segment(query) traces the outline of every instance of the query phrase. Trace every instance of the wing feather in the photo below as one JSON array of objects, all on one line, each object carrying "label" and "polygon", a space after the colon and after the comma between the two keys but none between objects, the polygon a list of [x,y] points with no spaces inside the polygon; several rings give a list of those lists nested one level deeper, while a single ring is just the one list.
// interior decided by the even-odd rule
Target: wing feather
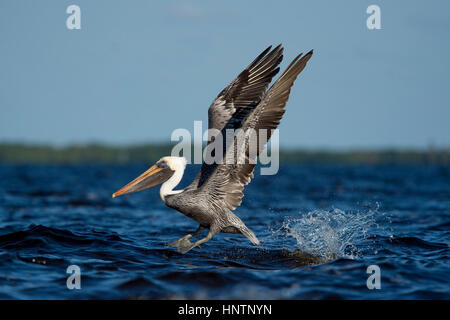
[{"label": "wing feather", "polygon": [[[304,56],[301,54],[295,58],[285,71],[262,98],[259,104],[248,113],[242,122],[241,126],[244,132],[248,129],[254,129],[257,134],[260,129],[267,129],[267,139],[258,142],[258,146],[264,146],[270,138],[272,130],[276,129],[285,111],[284,108],[288,100],[291,88],[298,75],[305,67],[314,52],[312,50]],[[204,183],[200,187],[210,194],[215,193],[216,202],[218,197],[225,208],[233,210],[242,203],[244,187],[250,182],[254,175],[253,173],[255,164],[249,160],[255,161],[257,159],[250,159],[248,139],[245,140],[246,145],[243,149],[245,159],[244,164],[225,164],[203,165],[202,172],[205,168]],[[261,153],[262,149],[257,149],[257,156]],[[234,150],[228,149],[225,153],[231,152]]]},{"label": "wing feather", "polygon": [[237,111],[241,114],[249,111],[255,107],[260,101],[272,79],[279,71],[278,64],[282,61],[283,55],[283,49],[281,44],[271,51],[271,45],[266,49],[244,70],[225,88],[218,95],[211,105],[208,111],[208,125],[209,129],[213,129],[222,130]]}]

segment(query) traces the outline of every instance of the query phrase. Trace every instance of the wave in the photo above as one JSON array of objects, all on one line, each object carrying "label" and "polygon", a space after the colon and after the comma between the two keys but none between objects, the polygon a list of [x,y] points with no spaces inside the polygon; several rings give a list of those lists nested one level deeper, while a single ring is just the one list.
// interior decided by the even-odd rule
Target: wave
[{"label": "wave", "polygon": [[91,231],[91,233],[95,233],[95,237],[91,235],[89,236],[76,234],[68,230],[49,227],[41,225],[30,225],[27,229],[16,231],[2,235],[0,235],[0,248],[7,249],[13,249],[36,248],[54,245],[61,245],[65,244],[72,245],[88,245],[97,244],[110,245],[109,241],[122,240],[117,234],[108,234],[96,231]]}]

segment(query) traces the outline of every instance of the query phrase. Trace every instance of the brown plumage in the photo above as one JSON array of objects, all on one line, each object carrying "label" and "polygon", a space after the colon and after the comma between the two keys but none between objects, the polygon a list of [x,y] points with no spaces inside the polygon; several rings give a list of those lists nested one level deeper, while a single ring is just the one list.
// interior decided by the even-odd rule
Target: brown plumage
[{"label": "brown plumage", "polygon": [[[186,189],[174,191],[173,189],[181,180],[186,163],[185,158],[173,157],[165,157],[141,176],[117,192],[113,196],[142,190],[163,182],[160,193],[162,199],[166,205],[199,222],[199,228],[194,232],[168,245],[178,247],[180,252],[185,253],[195,247],[211,239],[212,235],[222,232],[244,234],[253,244],[259,244],[259,240],[232,211],[242,203],[244,187],[252,180],[257,157],[261,152],[282,118],[292,85],[313,54],[312,50],[305,55],[298,55],[269,89],[267,89],[272,79],[279,71],[279,65],[283,57],[283,49],[281,45],[273,49],[267,48],[218,95],[208,110],[209,128],[216,131],[211,134],[206,150],[211,154],[221,150],[223,157],[219,163],[204,162],[198,175]],[[188,240],[205,228],[209,229],[208,235],[193,244]],[[233,136],[231,141],[226,141],[228,129],[240,129],[243,135]],[[164,171],[171,172],[171,178],[156,180],[149,178],[154,174],[162,177]],[[220,150],[217,150],[216,140],[220,131],[224,139]],[[258,135],[261,130],[267,130],[266,137]],[[256,141],[258,146],[254,149],[250,146]]]}]

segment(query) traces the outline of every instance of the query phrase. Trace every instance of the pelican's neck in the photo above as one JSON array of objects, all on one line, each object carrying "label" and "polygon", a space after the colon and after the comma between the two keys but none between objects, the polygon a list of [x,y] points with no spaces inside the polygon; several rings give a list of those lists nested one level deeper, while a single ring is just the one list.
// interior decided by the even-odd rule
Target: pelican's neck
[{"label": "pelican's neck", "polygon": [[177,169],[176,167],[174,174],[167,181],[163,183],[160,189],[160,196],[163,202],[165,202],[165,196],[170,195],[181,193],[184,190],[173,190],[180,182],[183,176],[185,167],[178,167]]}]

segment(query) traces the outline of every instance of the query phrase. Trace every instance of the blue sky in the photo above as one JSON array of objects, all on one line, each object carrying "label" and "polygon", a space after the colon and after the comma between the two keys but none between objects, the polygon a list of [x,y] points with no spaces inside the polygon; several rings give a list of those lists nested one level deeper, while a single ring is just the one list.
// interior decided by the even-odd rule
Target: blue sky
[{"label": "blue sky", "polygon": [[[298,54],[314,48],[315,54],[293,88],[285,116],[280,126],[280,145],[286,147],[333,148],[426,147],[431,144],[442,147],[450,147],[450,45],[448,38],[450,27],[450,2],[446,1],[219,1],[56,1],[1,0],[0,5],[0,141],[20,141],[61,145],[72,143],[104,142],[110,144],[142,143],[169,140],[173,130],[177,128],[193,129],[193,120],[207,120],[207,109],[214,97],[268,45],[282,43],[286,47],[283,68]],[[381,7],[381,30],[367,30],[366,25],[366,8],[373,3]],[[66,9],[71,3],[81,7],[81,30],[67,30],[66,25]]]}]

